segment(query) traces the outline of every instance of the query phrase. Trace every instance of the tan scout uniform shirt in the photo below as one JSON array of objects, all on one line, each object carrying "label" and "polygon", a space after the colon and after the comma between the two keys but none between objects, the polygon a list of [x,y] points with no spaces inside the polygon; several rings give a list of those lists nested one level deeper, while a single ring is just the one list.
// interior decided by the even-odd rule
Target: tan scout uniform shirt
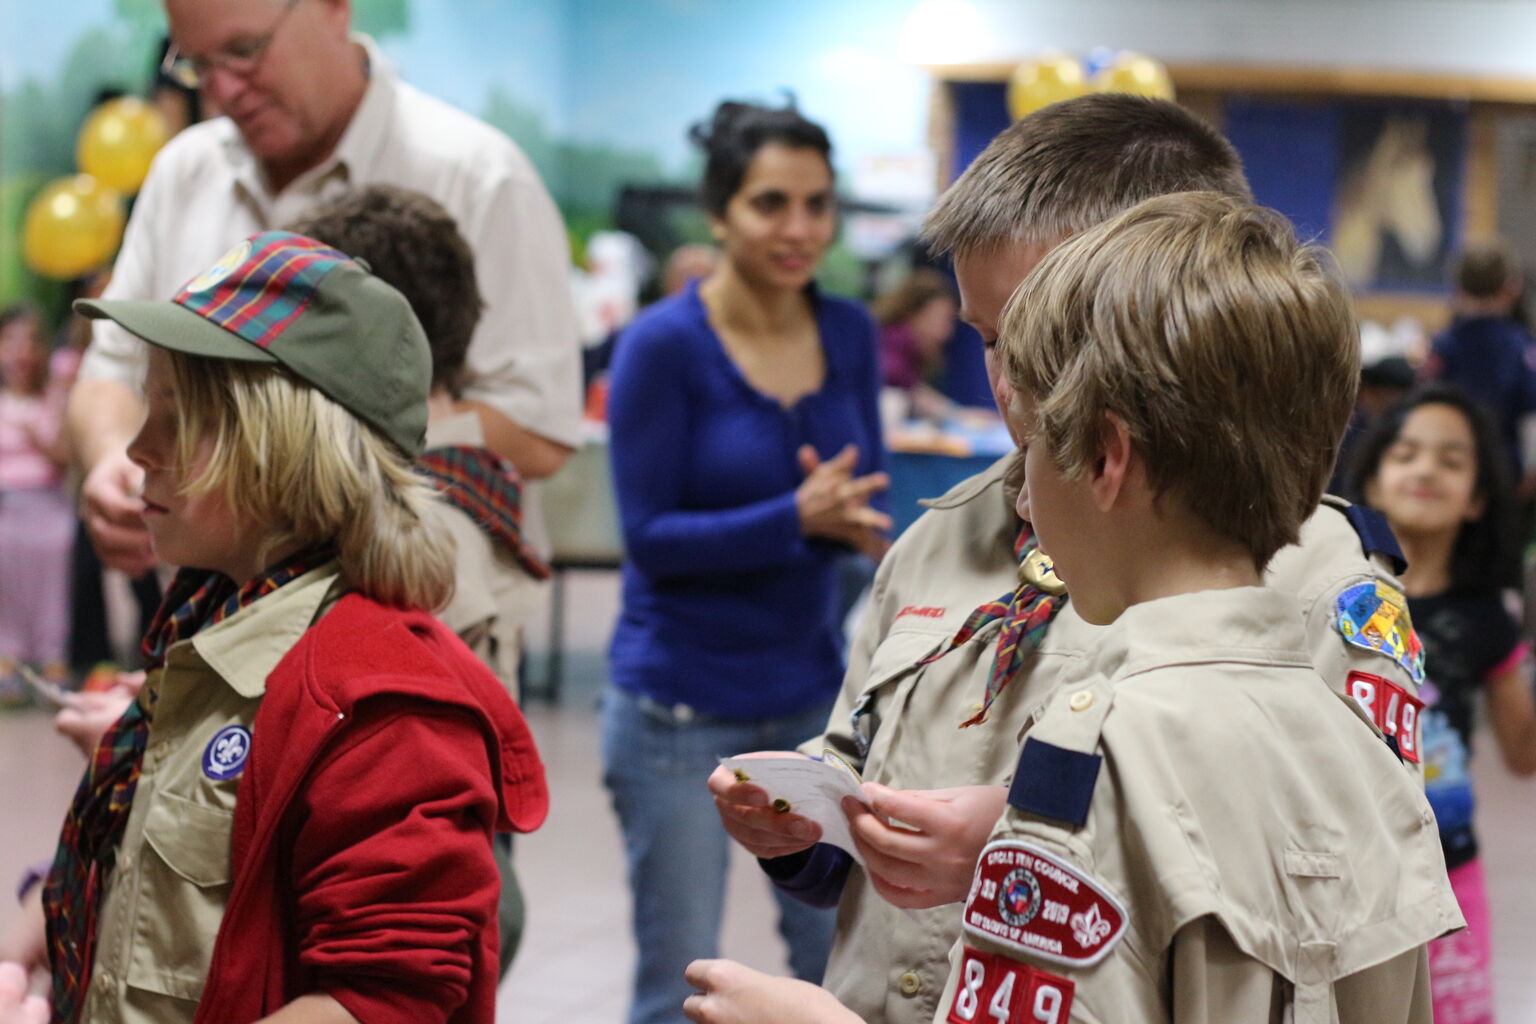
[{"label": "tan scout uniform shirt", "polygon": [[[1030,712],[1080,657],[1092,628],[1067,608],[1051,625],[1027,680],[1017,680],[993,706],[986,722],[962,730],[957,727],[980,708],[1000,622],[988,626],[969,643],[931,664],[919,666],[921,660],[943,648],[977,607],[1005,595],[1017,585],[1017,562],[1013,550],[1019,524],[1013,508],[1019,483],[1006,480],[1019,461],[1011,454],[941,497],[900,538],[882,562],[849,656],[849,667],[825,736],[800,748],[813,756],[830,746],[859,767],[865,778],[898,788],[928,788],[1007,783],[1017,757],[1019,733]],[[959,927],[955,905],[904,911],[884,902],[857,864],[851,868],[839,905],[837,936],[822,983],[865,1021],[925,1024],[933,1016],[948,970],[948,953]],[[856,730],[871,737],[867,752],[855,740]]]},{"label": "tan scout uniform shirt", "polygon": [[[519,696],[517,671],[523,626],[535,615],[546,599],[547,584],[529,575],[505,549],[495,544],[465,512],[445,502],[438,502],[431,513],[448,528],[456,543],[454,597],[437,615],[505,685],[515,701]],[[426,449],[459,445],[484,447],[484,437],[477,415],[466,412],[430,422],[427,429]]]},{"label": "tan scout uniform shirt", "polygon": [[965,908],[952,977],[935,1021],[1070,1021],[1293,1022],[1297,1024],[1430,1022],[1426,942],[1463,924],[1446,876],[1433,816],[1421,791],[1356,704],[1321,683],[1314,670],[1295,598],[1266,587],[1204,592],[1139,604],[1099,634],[1082,676],[1063,685],[1028,734],[1019,767],[1053,777],[1051,786],[1013,788],[1009,805],[983,855]]},{"label": "tan scout uniform shirt", "polygon": [[107,880],[98,921],[94,965],[81,1020],[87,1024],[170,1024],[193,1021],[230,889],[230,843],[237,789],[256,711],[265,692],[266,679],[332,598],[337,569],[333,562],[308,573],[168,650],[164,665],[150,674],[138,699],[152,702],[153,720],[131,811],[118,850],[117,863]]},{"label": "tan scout uniform shirt", "polygon": [[[801,746],[813,757],[829,746],[859,768],[866,779],[897,788],[929,789],[971,785],[1006,785],[1012,777],[1023,730],[1036,711],[1097,641],[1098,628],[1086,624],[1068,604],[1050,626],[1035,661],[994,703],[984,724],[958,729],[979,707],[991,668],[998,623],[986,627],[965,646],[926,666],[918,662],[941,649],[976,608],[1011,591],[1017,584],[1015,501],[1020,481],[1009,477],[1022,469],[1014,453],[940,497],[899,539],[882,562],[849,656],[849,667],[825,734]],[[823,984],[847,1006],[870,1024],[927,1024],[937,1008],[959,922],[955,905],[919,910],[895,909],[876,893],[857,864],[852,866],[839,903],[837,932]],[[1345,659],[1356,660],[1333,625],[1333,596],[1350,586],[1391,576],[1377,561],[1363,554],[1358,536],[1342,514],[1323,508],[1303,527],[1302,547],[1288,549],[1274,561],[1281,575],[1271,583],[1306,595],[1308,640],[1333,686],[1344,687]],[[1407,676],[1384,656],[1353,648],[1371,671],[1407,683]],[[859,746],[858,731],[870,737],[867,752]]]}]

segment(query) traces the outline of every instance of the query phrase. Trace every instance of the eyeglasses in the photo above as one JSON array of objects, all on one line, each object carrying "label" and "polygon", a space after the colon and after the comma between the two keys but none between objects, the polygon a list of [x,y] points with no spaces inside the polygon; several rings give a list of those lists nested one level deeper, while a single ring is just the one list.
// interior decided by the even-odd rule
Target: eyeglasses
[{"label": "eyeglasses", "polygon": [[162,74],[188,89],[198,89],[204,85],[211,70],[217,68],[240,78],[248,78],[258,70],[265,55],[286,18],[298,4],[299,0],[285,0],[284,8],[264,35],[236,39],[220,52],[208,57],[191,57],[182,55],[175,45],[171,46],[160,66]]}]

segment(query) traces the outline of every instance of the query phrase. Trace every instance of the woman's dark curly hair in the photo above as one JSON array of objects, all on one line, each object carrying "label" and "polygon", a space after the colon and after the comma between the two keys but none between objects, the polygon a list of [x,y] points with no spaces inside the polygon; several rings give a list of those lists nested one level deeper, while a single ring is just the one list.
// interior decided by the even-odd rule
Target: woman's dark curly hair
[{"label": "woman's dark curly hair", "polygon": [[1462,524],[1451,557],[1451,586],[1453,590],[1483,590],[1518,587],[1520,583],[1520,550],[1516,535],[1516,502],[1502,445],[1492,419],[1484,409],[1461,388],[1439,382],[1412,392],[1379,418],[1362,437],[1344,480],[1348,498],[1364,504],[1366,487],[1377,474],[1385,454],[1398,437],[1409,414],[1424,405],[1445,405],[1462,413],[1472,429],[1476,462],[1475,494],[1484,500],[1483,514]]},{"label": "woman's dark curly hair", "polygon": [[792,97],[784,108],[773,108],[732,100],[720,101],[709,119],[694,125],[689,132],[689,139],[703,149],[707,158],[700,186],[700,200],[705,212],[722,217],[728,203],[740,187],[748,167],[760,148],[769,143],[779,143],[791,148],[810,149],[820,154],[831,170],[831,143],[825,129],[801,115]]}]

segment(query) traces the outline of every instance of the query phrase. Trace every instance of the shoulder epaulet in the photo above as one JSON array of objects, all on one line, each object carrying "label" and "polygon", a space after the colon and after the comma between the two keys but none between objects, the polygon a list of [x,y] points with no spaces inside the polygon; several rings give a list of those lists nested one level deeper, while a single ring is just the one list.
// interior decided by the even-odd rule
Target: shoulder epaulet
[{"label": "shoulder epaulet", "polygon": [[1081,828],[1086,822],[1103,758],[1097,751],[1103,722],[1113,701],[1114,691],[1107,679],[1087,686],[1065,685],[1053,696],[1045,712],[1030,730],[1021,749],[1007,801],[1016,809]]},{"label": "shoulder epaulet", "polygon": [[1081,827],[1086,821],[1103,756],[1071,750],[1031,737],[1025,739],[1008,796],[1008,804],[1021,810]]},{"label": "shoulder epaulet", "polygon": [[1364,505],[1354,504],[1330,495],[1324,497],[1323,502],[1341,512],[1346,518],[1359,537],[1364,552],[1368,555],[1379,555],[1388,561],[1396,575],[1400,575],[1407,569],[1407,563],[1401,548],[1386,519],[1381,513]]}]

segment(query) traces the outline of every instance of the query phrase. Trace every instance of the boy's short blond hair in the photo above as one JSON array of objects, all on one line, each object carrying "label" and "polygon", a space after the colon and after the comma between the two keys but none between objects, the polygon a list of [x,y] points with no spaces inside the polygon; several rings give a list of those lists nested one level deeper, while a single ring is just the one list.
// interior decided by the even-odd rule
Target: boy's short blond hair
[{"label": "boy's short blond hair", "polygon": [[1285,544],[1293,543],[1324,492],[1354,400],[1359,374],[1359,338],[1348,290],[1323,249],[1299,243],[1281,215],[1228,195],[1194,192],[1152,198],[1051,251],[1022,283],[1003,313],[998,348],[1009,381],[1034,401],[1036,422],[1029,427],[1069,478],[1086,473],[1101,453],[1106,413],[1123,420],[1159,497],[1169,497],[1215,532],[1247,545],[1259,569]]},{"label": "boy's short blond hair", "polygon": [[[168,350],[173,376],[178,431],[176,463],[185,494],[221,493],[233,510],[272,532],[262,562],[272,551],[295,544],[305,547],[334,540],[342,574],[349,587],[385,604],[430,610],[443,606],[453,594],[455,542],[440,521],[427,516],[427,508],[438,499],[394,445],[334,401],[280,367],[195,357]],[[209,460],[191,480],[184,477],[205,437],[211,440]]]},{"label": "boy's short blond hair", "polygon": [[1239,155],[1221,134],[1187,110],[1170,101],[1120,94],[1094,94],[1050,105],[1023,118],[1001,132],[941,196],[924,222],[922,235],[932,250],[963,255],[993,252],[1015,243],[1047,248],[1152,196],[1184,191],[1215,191],[1251,199]]}]

